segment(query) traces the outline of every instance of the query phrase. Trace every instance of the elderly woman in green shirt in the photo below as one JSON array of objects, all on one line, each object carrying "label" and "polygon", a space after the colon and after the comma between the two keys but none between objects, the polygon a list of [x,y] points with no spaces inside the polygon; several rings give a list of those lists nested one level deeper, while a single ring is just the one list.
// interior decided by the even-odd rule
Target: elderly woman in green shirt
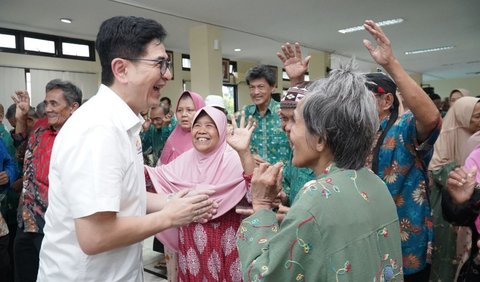
[{"label": "elderly woman in green shirt", "polygon": [[280,226],[271,208],[280,188],[282,164],[278,163],[274,165],[262,164],[255,170],[252,181],[252,202],[254,214],[243,220],[238,232],[237,243],[245,281],[399,281],[403,280],[399,224],[394,202],[385,184],[364,165],[379,124],[375,98],[365,87],[365,81],[362,76],[351,71],[351,65],[345,69],[332,71],[327,80],[317,82],[309,89],[310,95],[300,101],[294,112],[294,123],[290,132],[293,154],[292,164],[298,167],[308,167],[316,173],[317,179],[306,183],[296,197],[295,202]]}]

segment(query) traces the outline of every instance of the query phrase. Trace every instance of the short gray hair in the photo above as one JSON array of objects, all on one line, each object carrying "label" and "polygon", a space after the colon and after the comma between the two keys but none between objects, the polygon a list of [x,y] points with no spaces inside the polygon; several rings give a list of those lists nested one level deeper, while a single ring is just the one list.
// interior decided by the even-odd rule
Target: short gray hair
[{"label": "short gray hair", "polygon": [[315,84],[310,88],[311,94],[307,96],[303,104],[303,117],[309,134],[318,137],[325,142],[332,153],[336,164],[339,168],[350,169],[358,169],[364,166],[366,158],[370,152],[375,134],[379,127],[379,121],[375,98],[366,88],[364,76],[353,71],[355,62],[353,58],[344,68],[331,71],[329,78]]},{"label": "short gray hair", "polygon": [[76,102],[80,106],[82,103],[82,93],[81,89],[72,83],[71,82],[59,79],[54,79],[50,81],[49,81],[46,86],[46,93],[52,90],[57,88],[62,90],[63,91],[63,95],[68,105],[71,105]]}]

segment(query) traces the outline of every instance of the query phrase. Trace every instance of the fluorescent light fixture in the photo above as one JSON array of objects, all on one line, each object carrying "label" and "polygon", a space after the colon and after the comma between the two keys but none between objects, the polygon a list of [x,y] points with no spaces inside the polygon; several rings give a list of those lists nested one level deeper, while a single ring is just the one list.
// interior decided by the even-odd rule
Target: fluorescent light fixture
[{"label": "fluorescent light fixture", "polygon": [[[398,19],[392,19],[379,22],[376,23],[380,26],[385,26],[402,23],[405,20],[401,18],[396,18]],[[363,24],[359,26],[357,26],[339,30],[337,31],[343,34],[357,31],[364,30]]]},{"label": "fluorescent light fixture", "polygon": [[235,52],[239,52],[243,50],[239,48],[235,48],[234,50]]},{"label": "fluorescent light fixture", "polygon": [[61,18],[60,21],[64,23],[70,23],[68,24],[72,23],[72,20],[68,18]]},{"label": "fluorescent light fixture", "polygon": [[433,52],[442,51],[452,49],[456,46],[442,46],[440,47],[431,48],[425,49],[420,49],[416,50],[408,51],[405,52],[405,55],[410,55],[426,53]]}]

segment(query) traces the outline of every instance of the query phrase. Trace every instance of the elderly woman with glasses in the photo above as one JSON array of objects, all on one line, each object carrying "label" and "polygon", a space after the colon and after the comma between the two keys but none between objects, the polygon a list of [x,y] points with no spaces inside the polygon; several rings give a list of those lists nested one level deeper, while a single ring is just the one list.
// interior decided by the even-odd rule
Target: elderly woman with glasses
[{"label": "elderly woman with glasses", "polygon": [[374,96],[367,90],[364,77],[352,71],[351,64],[344,69],[332,71],[328,79],[316,82],[309,88],[310,94],[300,101],[294,112],[294,122],[290,134],[293,152],[293,166],[312,168],[318,179],[306,183],[296,196],[296,201],[281,224],[279,225],[272,210],[274,200],[278,193],[282,167],[281,162],[274,165],[263,164],[256,168],[252,180],[253,209],[255,213],[243,221],[239,229],[237,242],[244,280],[251,281],[397,281],[403,280],[399,224],[394,202],[384,182],[364,165],[379,123]]}]

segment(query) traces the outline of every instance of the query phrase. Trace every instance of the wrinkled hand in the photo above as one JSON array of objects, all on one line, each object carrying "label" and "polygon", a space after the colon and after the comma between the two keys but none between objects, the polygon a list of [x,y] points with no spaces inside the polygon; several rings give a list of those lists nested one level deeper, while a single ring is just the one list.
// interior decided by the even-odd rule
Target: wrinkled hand
[{"label": "wrinkled hand", "polygon": [[298,42],[294,43],[294,49],[291,44],[287,42],[286,44],[281,46],[282,52],[283,53],[277,52],[277,56],[282,62],[285,70],[287,74],[291,81],[303,82],[304,78],[304,74],[308,71],[308,66],[311,56],[308,56],[302,59],[302,53],[300,45]]},{"label": "wrinkled hand", "polygon": [[26,118],[29,110],[30,108],[30,100],[29,93],[25,90],[16,90],[14,96],[10,96],[16,105],[16,110],[15,117],[18,119]]},{"label": "wrinkled hand", "polygon": [[383,66],[387,65],[395,60],[392,49],[390,40],[387,37],[383,31],[374,21],[370,20],[366,20],[363,26],[372,36],[375,40],[377,44],[376,48],[369,40],[365,39],[363,40],[363,44],[370,53],[373,59],[379,64]]},{"label": "wrinkled hand", "polygon": [[8,175],[5,171],[1,171],[3,172],[0,172],[0,185],[4,185],[9,183],[9,179]]},{"label": "wrinkled hand", "polygon": [[251,187],[252,191],[252,205],[255,212],[262,208],[271,209],[275,200],[275,199],[280,191],[281,187],[278,186],[279,180],[282,176],[282,168],[283,164],[279,162],[274,165],[262,164],[254,170]]},{"label": "wrinkled hand", "polygon": [[[255,124],[251,115],[248,119],[248,122],[245,126],[245,113],[246,112],[242,111],[240,122],[240,126],[237,126],[236,122],[232,122],[232,124],[228,131],[226,140],[229,145],[238,152],[243,152],[249,149],[249,146],[252,134],[255,128]],[[232,116],[232,121],[235,121],[233,114]]]},{"label": "wrinkled hand", "polygon": [[453,200],[457,204],[462,204],[469,200],[473,194],[476,183],[476,179],[477,167],[473,167],[468,173],[464,167],[458,167],[451,171],[448,178],[446,182],[446,187]]},{"label": "wrinkled hand", "polygon": [[168,216],[172,223],[172,227],[176,227],[188,224],[194,222],[204,223],[211,219],[218,205],[211,200],[209,198],[208,192],[199,192],[195,195],[187,196],[190,192],[190,190],[186,189],[175,194],[162,210],[162,213]]}]

